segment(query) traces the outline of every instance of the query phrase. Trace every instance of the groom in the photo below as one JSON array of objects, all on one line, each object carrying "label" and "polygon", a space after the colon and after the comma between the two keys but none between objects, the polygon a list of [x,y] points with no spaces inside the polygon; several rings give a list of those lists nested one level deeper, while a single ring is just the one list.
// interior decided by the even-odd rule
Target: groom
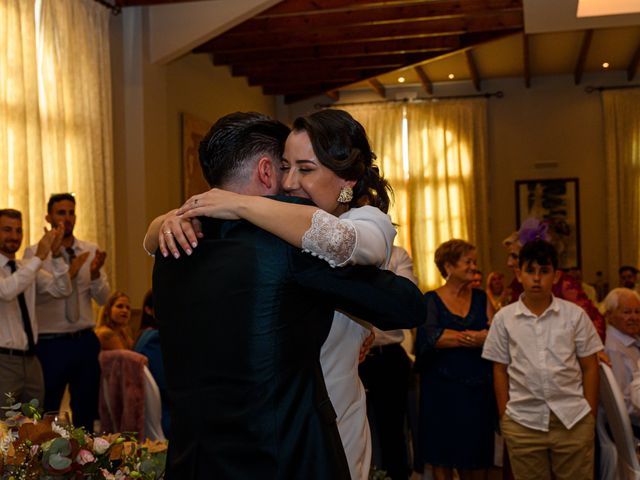
[{"label": "groom", "polygon": [[[247,222],[202,219],[203,238],[190,256],[183,255],[179,261],[157,255],[153,278],[155,312],[159,321],[172,421],[166,479],[349,479],[349,472],[319,363],[319,350],[329,331],[334,310],[341,309],[366,319],[382,328],[408,328],[422,323],[427,313],[420,293],[411,282],[373,267],[334,268]],[[209,185],[249,195],[275,195],[280,189],[280,159],[289,128],[263,115],[252,113],[234,113],[218,119],[200,145],[200,162]],[[292,197],[277,197],[282,201],[305,202]]]}]

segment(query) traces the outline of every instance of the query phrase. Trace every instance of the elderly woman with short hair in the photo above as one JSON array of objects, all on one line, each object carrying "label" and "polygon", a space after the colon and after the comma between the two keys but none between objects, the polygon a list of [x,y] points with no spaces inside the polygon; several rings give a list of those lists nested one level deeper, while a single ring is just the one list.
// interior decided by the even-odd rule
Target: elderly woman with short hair
[{"label": "elderly woman with short hair", "polygon": [[493,312],[485,292],[471,287],[476,265],[476,251],[474,246],[463,240],[454,239],[440,245],[435,253],[435,263],[446,281],[442,287],[424,294],[429,309],[426,324],[419,328],[416,343],[417,362],[421,377],[420,418],[420,452],[424,463],[432,465],[435,480],[453,479],[453,469],[457,469],[462,480],[487,478],[489,467],[493,465],[494,428],[496,424],[496,407],[493,390],[491,363],[481,358],[481,351]]}]

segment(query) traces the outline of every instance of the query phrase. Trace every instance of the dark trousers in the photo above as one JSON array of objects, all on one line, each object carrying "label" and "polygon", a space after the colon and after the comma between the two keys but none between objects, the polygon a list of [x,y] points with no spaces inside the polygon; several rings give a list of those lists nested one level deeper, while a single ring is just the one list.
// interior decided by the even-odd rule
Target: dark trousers
[{"label": "dark trousers", "polygon": [[45,411],[54,411],[59,409],[66,385],[69,385],[73,418],[73,424],[78,427],[85,427],[89,433],[93,431],[93,422],[98,416],[98,403],[100,372],[98,357],[100,350],[100,344],[94,332],[90,330],[79,333],[49,338],[46,334],[41,336],[37,346],[36,352],[43,369],[45,388],[45,394],[44,407]]},{"label": "dark trousers", "polygon": [[373,347],[364,362],[360,365],[359,370],[360,377],[367,392],[367,413],[372,433],[373,464],[379,468],[386,471],[388,476],[394,480],[407,480],[409,471],[405,430],[407,407],[407,394],[410,371],[410,360],[399,343],[380,347]]}]

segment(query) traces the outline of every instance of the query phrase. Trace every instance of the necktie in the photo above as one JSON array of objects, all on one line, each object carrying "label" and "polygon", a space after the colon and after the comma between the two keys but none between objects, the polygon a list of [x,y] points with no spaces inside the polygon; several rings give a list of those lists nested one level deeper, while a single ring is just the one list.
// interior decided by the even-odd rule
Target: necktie
[{"label": "necktie", "polygon": [[[32,327],[29,314],[26,303],[23,291],[17,296],[21,314],[24,329],[27,337],[28,345],[28,352],[33,352],[35,345]],[[16,264],[14,260],[9,260],[7,263],[11,270],[12,274],[16,272]]]},{"label": "necktie", "polygon": [[[79,311],[77,287],[77,275],[72,281],[72,291],[70,295],[66,298],[65,303],[65,314],[66,318],[69,323],[76,323],[79,319]],[[76,256],[73,247],[66,247],[65,250],[68,256],[68,264],[70,265]]]}]

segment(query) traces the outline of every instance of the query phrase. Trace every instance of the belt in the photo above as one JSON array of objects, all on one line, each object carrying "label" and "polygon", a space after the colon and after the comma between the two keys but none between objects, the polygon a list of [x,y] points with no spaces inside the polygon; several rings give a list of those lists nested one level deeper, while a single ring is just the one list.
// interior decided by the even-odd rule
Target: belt
[{"label": "belt", "polygon": [[72,332],[54,333],[49,333],[39,334],[38,337],[39,340],[48,340],[55,339],[68,338],[72,339],[77,338],[94,331],[93,326],[88,328]]},{"label": "belt", "polygon": [[35,355],[35,352],[32,350],[23,350],[15,349],[0,347],[0,354],[3,354],[13,356],[27,357]]}]

